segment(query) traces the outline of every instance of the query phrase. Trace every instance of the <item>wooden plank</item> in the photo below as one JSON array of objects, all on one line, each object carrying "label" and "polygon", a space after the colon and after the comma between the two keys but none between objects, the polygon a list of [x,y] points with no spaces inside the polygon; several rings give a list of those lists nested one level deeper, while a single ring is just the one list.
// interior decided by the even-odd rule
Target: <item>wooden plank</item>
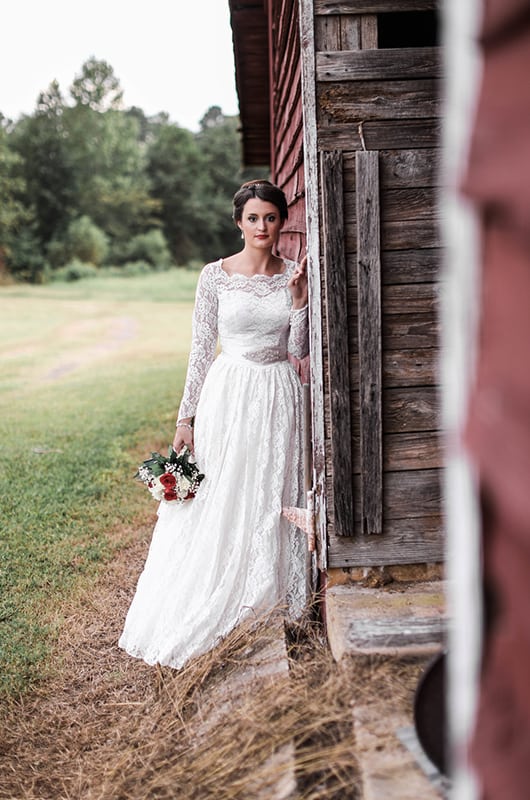
[{"label": "wooden plank", "polygon": [[377,152],[360,152],[356,153],[357,241],[358,330],[359,352],[360,456],[362,467],[361,496],[361,513],[363,534],[381,534],[383,525],[382,512],[383,483],[382,470],[382,415],[381,402],[382,380],[381,357],[382,348],[381,309],[381,278],[379,195],[379,169]]},{"label": "wooden plank", "polygon": [[[427,79],[380,81],[353,81],[337,83],[317,82],[318,121],[324,125],[347,124],[357,124],[362,121],[415,119],[439,117],[442,113],[442,102],[439,90],[439,79]],[[366,149],[374,149],[367,141]]]},{"label": "wooden plank", "polygon": [[[381,192],[381,217],[384,222],[411,220],[431,220],[440,218],[440,211],[438,203],[438,189],[428,187],[424,188],[415,187],[413,188],[403,188],[387,189]],[[345,217],[347,221],[354,221],[356,208],[355,191],[347,191],[344,196],[345,210]]]},{"label": "wooden plank", "polygon": [[338,151],[321,154],[322,229],[323,233],[323,256],[326,291],[327,342],[329,350],[328,377],[331,429],[331,458],[333,473],[333,500],[335,529],[338,535],[351,529],[353,517],[353,499],[351,492],[352,457],[351,448],[351,417],[349,397],[348,356],[348,342],[345,333],[348,329],[348,317],[346,267],[344,254],[342,164],[342,154]]},{"label": "wooden plank", "polygon": [[[435,317],[439,308],[441,286],[436,282],[407,284],[384,284],[382,289],[383,311],[385,317],[391,317],[395,315],[403,316],[405,322],[410,315],[410,321],[413,325],[413,314],[422,322],[426,321],[425,316],[429,315],[431,319]],[[352,274],[348,280],[350,306],[357,305],[356,292],[356,285],[352,285],[356,275]],[[355,315],[355,308],[351,312]],[[391,320],[387,324],[393,324]]]},{"label": "wooden plank", "polygon": [[340,16],[324,16],[315,18],[315,42],[316,52],[334,51],[341,49],[341,20]]},{"label": "wooden plank", "polygon": [[[325,486],[326,450],[324,423],[324,409],[325,405],[324,388],[322,309],[321,290],[319,203],[316,109],[316,84],[313,58],[303,58],[301,66],[304,145],[305,156],[304,165],[305,174],[307,243],[310,308],[310,365],[312,413],[313,471],[313,486],[315,498],[315,511],[317,522],[317,535],[318,565],[321,570],[325,570],[327,565],[327,522]],[[301,46],[309,53],[315,53],[313,0],[299,0]]]},{"label": "wooden plank", "polygon": [[[387,251],[383,251],[381,255],[382,261],[382,286],[393,284],[431,283],[436,281],[439,275],[442,254],[442,250],[438,248],[426,249]],[[347,262],[348,266],[349,285],[356,286],[356,254],[348,254]]]},{"label": "wooden plank", "polygon": [[438,362],[439,354],[435,348],[426,348],[422,349],[386,352],[383,357],[383,384],[385,388],[404,386],[429,386],[436,385],[438,381]]},{"label": "wooden plank", "polygon": [[[438,433],[430,431],[422,432],[387,434],[383,435],[383,468],[385,472],[391,472],[442,468],[443,464],[443,443]],[[358,451],[354,446],[354,453],[353,470],[354,474],[361,474],[361,464]]]},{"label": "wooden plank", "polygon": [[316,52],[316,73],[318,81],[334,81],[387,80],[443,77],[443,61],[441,47],[423,47],[421,48],[407,48],[365,49],[358,51],[338,51]]},{"label": "wooden plank", "polygon": [[[340,50],[358,50],[361,46],[361,17],[352,15],[344,15],[340,17]],[[334,17],[327,16],[325,17],[317,17],[316,20],[330,19],[334,19]]]},{"label": "wooden plank", "polygon": [[[421,348],[439,348],[440,323],[437,315],[433,313],[427,314],[416,314],[383,315],[382,334],[382,345],[384,351],[390,351],[417,350]],[[351,353],[357,350],[358,342],[356,327],[352,318],[349,330],[349,344]]]},{"label": "wooden plank", "polygon": [[441,519],[439,515],[431,517],[423,517],[401,520],[385,520],[382,537],[330,537],[329,560],[329,568],[374,566],[439,562],[444,560],[445,537]]},{"label": "wooden plank", "polygon": [[356,0],[353,2],[350,0],[314,0],[314,11],[315,15],[336,14],[373,14],[389,12],[399,12],[433,10],[438,8],[438,0]]},{"label": "wooden plank", "polygon": [[[438,187],[442,182],[441,170],[440,166],[441,158],[440,148],[426,148],[415,150],[381,150],[379,154],[380,172],[380,185],[382,189]],[[343,156],[344,170],[344,184],[347,191],[355,191],[355,153],[345,152]]]},{"label": "wooden plank", "polygon": [[[375,50],[378,46],[378,30],[377,15],[363,15],[361,18],[361,48],[364,50]],[[317,81],[318,79],[318,71],[317,73]]]},{"label": "wooden plank", "polygon": [[[441,235],[438,223],[433,220],[403,220],[392,222],[383,222],[381,228],[382,249],[387,250],[397,250],[428,249],[441,247]],[[357,245],[356,226],[348,224],[346,231],[346,253],[355,253]]]},{"label": "wooden plank", "polygon": [[[437,348],[429,348],[383,352],[382,363],[383,388],[433,386],[437,385],[439,379],[438,370],[439,354]],[[358,373],[359,365],[358,354],[353,353],[350,357],[350,374],[355,377]],[[353,376],[352,381],[352,389],[358,388],[358,382]]]},{"label": "wooden plank", "polygon": [[[436,469],[426,469],[407,472],[385,472],[385,479],[383,503],[385,519],[409,519],[415,517],[433,516],[440,513],[442,493],[441,481],[442,477],[442,470]],[[360,478],[354,475],[354,492],[356,493],[360,484]],[[355,517],[360,522],[360,515]]]},{"label": "wooden plank", "polygon": [[399,351],[400,349],[439,348],[440,324],[438,315],[434,313],[428,314],[416,314],[408,313],[399,315],[383,316],[383,349],[393,351]]},{"label": "wooden plank", "polygon": [[[367,149],[372,150],[431,148],[439,145],[441,126],[440,120],[436,118],[424,119],[365,120],[362,127],[364,143]],[[317,145],[319,150],[331,150],[335,148],[347,151],[363,150],[363,146],[359,131],[359,124],[363,118],[359,115],[354,121],[341,120],[339,124],[317,125]]]},{"label": "wooden plank", "polygon": [[[383,429],[385,434],[406,433],[414,433],[438,431],[441,429],[441,398],[439,388],[421,386],[419,387],[404,387],[387,389],[383,389]],[[358,419],[359,405],[358,392],[351,390],[352,426],[353,436],[359,436],[359,424]]]}]

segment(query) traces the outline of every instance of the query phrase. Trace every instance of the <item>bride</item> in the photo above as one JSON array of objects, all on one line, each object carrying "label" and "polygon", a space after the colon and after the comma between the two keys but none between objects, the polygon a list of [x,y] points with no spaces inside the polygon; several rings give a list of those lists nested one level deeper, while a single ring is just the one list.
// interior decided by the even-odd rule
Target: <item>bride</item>
[{"label": "bride", "polygon": [[[284,603],[292,618],[301,615],[306,599],[305,537],[282,516],[282,507],[302,504],[301,388],[299,379],[287,356],[304,357],[308,351],[307,279],[305,258],[299,265],[272,253],[288,214],[285,193],[267,181],[253,181],[243,184],[233,199],[233,216],[245,242],[242,251],[204,266],[198,281],[193,320],[192,343],[184,392],[178,415],[173,446],[178,453],[187,444],[205,476],[194,499],[183,504],[162,501],[147,559],[118,644],[132,656],[179,669],[189,658],[205,653],[249,614],[255,615]],[[218,339],[222,350],[216,358]]]}]

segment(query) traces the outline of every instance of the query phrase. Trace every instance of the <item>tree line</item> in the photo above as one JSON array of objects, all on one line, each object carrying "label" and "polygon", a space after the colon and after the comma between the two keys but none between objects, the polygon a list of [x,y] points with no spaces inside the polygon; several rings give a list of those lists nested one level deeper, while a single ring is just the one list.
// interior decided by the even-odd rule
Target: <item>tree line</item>
[{"label": "tree line", "polygon": [[238,248],[237,232],[230,217],[231,198],[243,179],[237,116],[225,116],[217,105],[207,110],[200,123],[200,129],[196,134],[172,122],[165,112],[148,118],[140,107],[122,108],[122,89],[110,63],[92,58],[85,62],[71,85],[67,103],[56,80],[39,96],[34,112],[13,122],[0,115],[0,271],[22,280],[41,282],[54,277],[74,278],[93,273],[103,267],[128,274],[211,260]]}]

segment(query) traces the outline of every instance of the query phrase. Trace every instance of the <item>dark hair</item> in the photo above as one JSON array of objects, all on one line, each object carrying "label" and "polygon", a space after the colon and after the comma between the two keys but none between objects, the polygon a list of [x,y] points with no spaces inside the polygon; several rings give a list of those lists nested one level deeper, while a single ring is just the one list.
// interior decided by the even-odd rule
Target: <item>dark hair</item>
[{"label": "dark hair", "polygon": [[283,191],[278,187],[266,180],[253,180],[243,184],[233,197],[233,218],[236,223],[242,219],[243,209],[247,201],[253,198],[257,198],[275,205],[278,209],[281,221],[288,219],[288,210],[286,197]]}]

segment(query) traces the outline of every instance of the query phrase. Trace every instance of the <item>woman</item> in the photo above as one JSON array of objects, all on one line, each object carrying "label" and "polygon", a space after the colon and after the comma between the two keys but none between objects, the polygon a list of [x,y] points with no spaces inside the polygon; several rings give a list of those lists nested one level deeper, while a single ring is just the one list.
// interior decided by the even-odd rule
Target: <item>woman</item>
[{"label": "woman", "polygon": [[[148,557],[119,643],[128,653],[149,662],[180,668],[189,658],[207,651],[246,616],[286,603],[293,618],[301,614],[306,597],[305,538],[281,515],[282,507],[299,505],[302,499],[301,452],[301,384],[287,357],[288,352],[300,359],[308,353],[306,259],[300,265],[272,254],[288,214],[284,192],[266,180],[244,183],[234,197],[234,218],[244,240],[243,251],[205,266],[198,281],[193,321],[193,335],[185,388],[179,411],[173,445],[178,453],[185,444],[192,450],[205,477],[194,500],[182,504],[162,502]],[[218,336],[222,352],[215,358]]]}]

